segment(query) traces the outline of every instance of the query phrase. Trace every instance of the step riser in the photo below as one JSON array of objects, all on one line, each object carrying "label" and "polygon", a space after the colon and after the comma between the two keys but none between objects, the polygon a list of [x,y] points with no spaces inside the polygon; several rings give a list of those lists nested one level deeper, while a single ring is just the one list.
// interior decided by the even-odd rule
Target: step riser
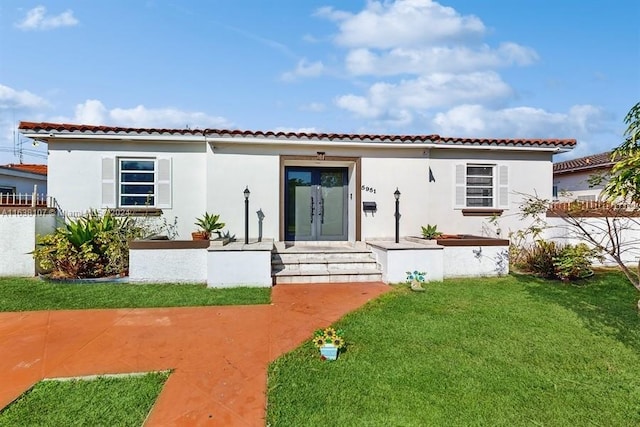
[{"label": "step riser", "polygon": [[382,280],[382,274],[352,274],[350,275],[337,275],[315,276],[274,276],[275,284],[290,284],[313,283],[345,283],[368,282],[378,282]]},{"label": "step riser", "polygon": [[272,263],[272,270],[278,272],[283,271],[304,273],[305,272],[325,271],[334,270],[377,270],[377,263],[373,262],[333,263],[330,264],[326,263],[316,263],[312,264],[308,263],[294,264],[288,264]]},{"label": "step riser", "polygon": [[335,252],[326,254],[316,253],[280,253],[272,255],[272,261],[280,261],[284,263],[317,262],[340,262],[345,261],[350,262],[353,260],[369,261],[374,259],[370,252],[356,253],[342,253]]}]

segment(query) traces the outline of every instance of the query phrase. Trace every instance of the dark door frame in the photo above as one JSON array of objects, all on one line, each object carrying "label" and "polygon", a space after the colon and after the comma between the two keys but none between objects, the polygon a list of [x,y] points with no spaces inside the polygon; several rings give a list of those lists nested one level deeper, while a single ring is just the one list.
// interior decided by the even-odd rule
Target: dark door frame
[{"label": "dark door frame", "polygon": [[[353,195],[355,199],[355,241],[361,241],[361,218],[362,214],[361,193],[361,158],[357,157],[349,157],[322,155],[323,156],[309,155],[280,155],[279,190],[279,241],[285,241],[286,232],[285,227],[285,166],[307,166],[310,161],[314,162],[313,167],[325,167],[329,168],[341,166],[330,163],[334,162],[349,163],[348,169],[353,165],[355,176],[355,190]],[[348,215],[347,221],[350,219]]]}]

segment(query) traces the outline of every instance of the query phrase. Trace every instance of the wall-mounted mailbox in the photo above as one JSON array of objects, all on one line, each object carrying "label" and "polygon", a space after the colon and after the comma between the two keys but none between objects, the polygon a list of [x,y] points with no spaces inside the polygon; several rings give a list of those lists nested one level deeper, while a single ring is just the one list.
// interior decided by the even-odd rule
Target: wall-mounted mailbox
[{"label": "wall-mounted mailbox", "polygon": [[372,212],[377,211],[377,206],[376,202],[368,202],[364,201],[363,204],[363,211],[368,212]]}]

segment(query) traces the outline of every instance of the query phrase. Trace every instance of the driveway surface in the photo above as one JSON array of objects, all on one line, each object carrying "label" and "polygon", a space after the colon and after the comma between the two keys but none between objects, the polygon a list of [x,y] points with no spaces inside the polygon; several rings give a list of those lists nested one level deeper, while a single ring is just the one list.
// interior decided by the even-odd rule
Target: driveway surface
[{"label": "driveway surface", "polygon": [[267,305],[177,308],[45,311],[10,313],[0,313],[0,408],[7,405],[43,378],[51,378],[173,370],[146,422],[145,426],[265,426],[267,365],[284,353],[292,350],[311,337],[314,330],[329,325],[348,313],[391,289],[383,283],[351,283],[344,284],[278,285],[272,289],[272,303]]}]

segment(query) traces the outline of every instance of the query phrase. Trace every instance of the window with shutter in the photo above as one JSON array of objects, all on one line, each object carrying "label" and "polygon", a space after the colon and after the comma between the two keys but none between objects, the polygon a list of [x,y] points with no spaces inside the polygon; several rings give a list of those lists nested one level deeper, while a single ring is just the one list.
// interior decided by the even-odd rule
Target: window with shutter
[{"label": "window with shutter", "polygon": [[468,208],[489,209],[487,208],[508,208],[509,204],[508,196],[509,188],[509,173],[508,166],[504,165],[484,164],[457,164],[455,167],[455,207],[463,209]]}]

